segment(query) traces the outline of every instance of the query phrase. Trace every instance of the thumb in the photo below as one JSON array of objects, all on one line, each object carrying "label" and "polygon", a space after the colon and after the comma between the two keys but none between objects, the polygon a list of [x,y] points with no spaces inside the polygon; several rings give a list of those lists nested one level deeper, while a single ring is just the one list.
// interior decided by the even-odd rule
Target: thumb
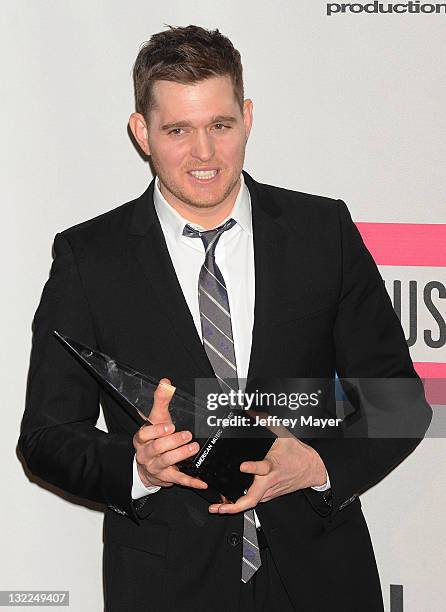
[{"label": "thumb", "polygon": [[175,392],[175,387],[171,385],[171,381],[166,378],[162,378],[159,382],[154,394],[154,399],[151,411],[149,415],[149,421],[153,424],[168,422],[172,422],[172,420],[169,411],[169,403]]}]

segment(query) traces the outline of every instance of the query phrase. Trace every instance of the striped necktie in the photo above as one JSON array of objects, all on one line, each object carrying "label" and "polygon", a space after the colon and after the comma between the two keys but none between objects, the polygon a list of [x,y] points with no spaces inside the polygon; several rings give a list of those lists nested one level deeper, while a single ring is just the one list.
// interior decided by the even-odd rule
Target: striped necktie
[{"label": "striped necktie", "polygon": [[[231,218],[215,229],[200,232],[189,225],[184,226],[183,235],[190,237],[200,237],[203,243],[205,251],[205,260],[199,273],[198,292],[203,344],[206,352],[215,374],[224,391],[230,389],[238,390],[237,369],[228,296],[225,281],[215,261],[215,250],[219,239],[223,232],[229,230],[237,223]],[[242,581],[247,583],[261,565],[261,561],[253,510],[244,512],[243,550],[242,565]]]}]

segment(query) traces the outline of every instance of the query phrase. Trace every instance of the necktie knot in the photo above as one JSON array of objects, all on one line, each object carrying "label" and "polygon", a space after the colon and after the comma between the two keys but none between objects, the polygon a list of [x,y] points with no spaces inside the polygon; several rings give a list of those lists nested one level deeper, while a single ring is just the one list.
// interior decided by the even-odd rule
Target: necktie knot
[{"label": "necktie knot", "polygon": [[183,228],[183,235],[195,238],[201,238],[206,252],[207,254],[210,249],[213,255],[213,253],[219,238],[224,232],[232,228],[236,223],[235,219],[231,218],[219,227],[209,230],[201,231],[194,228],[188,224]]}]

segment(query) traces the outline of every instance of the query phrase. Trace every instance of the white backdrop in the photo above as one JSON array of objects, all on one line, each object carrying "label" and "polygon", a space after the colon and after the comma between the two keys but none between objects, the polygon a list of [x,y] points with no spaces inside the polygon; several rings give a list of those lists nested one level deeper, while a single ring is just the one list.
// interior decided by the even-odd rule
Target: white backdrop
[{"label": "white backdrop", "polygon": [[[23,406],[31,337],[31,323],[51,262],[51,245],[55,233],[140,195],[151,177],[127,136],[127,119],[133,108],[131,69],[141,43],[168,24],[178,25],[196,24],[219,29],[230,37],[243,56],[246,96],[254,100],[254,121],[245,167],[257,180],[346,200],[355,222],[445,223],[446,91],[446,14],[326,14],[326,3],[316,0],[270,2],[253,0],[147,2],[140,0],[2,0],[0,29],[1,170],[3,230],[1,243],[5,292],[2,298],[2,435],[1,454],[2,477],[0,589],[70,589],[72,611],[95,612],[102,609],[101,564],[102,542],[102,514],[76,505],[29,482],[15,453]],[[382,580],[386,610],[390,612],[389,584],[404,585],[404,612],[442,612],[446,595],[443,516],[446,499],[445,440],[429,438],[393,473],[362,497]],[[444,361],[444,346],[431,361]]]}]

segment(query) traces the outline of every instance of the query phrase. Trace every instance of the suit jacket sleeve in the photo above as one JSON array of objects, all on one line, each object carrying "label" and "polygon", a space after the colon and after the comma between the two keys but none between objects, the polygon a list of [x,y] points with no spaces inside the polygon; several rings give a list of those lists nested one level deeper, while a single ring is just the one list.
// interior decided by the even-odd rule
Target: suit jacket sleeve
[{"label": "suit jacket sleeve", "polygon": [[[349,379],[348,386],[343,386],[357,411],[362,410],[354,385],[350,384],[350,379],[386,379],[379,409],[383,410],[382,420],[385,429],[387,423],[398,430],[395,419],[411,421],[410,433],[391,437],[384,436],[368,437],[320,438],[307,442],[319,453],[325,464],[331,481],[332,515],[350,503],[361,493],[376,483],[401,462],[418,445],[429,425],[432,415],[432,410],[425,400],[422,384],[414,370],[400,322],[394,310],[382,279],[372,257],[365,246],[344,202],[339,200],[338,206],[342,251],[342,280],[337,313],[333,334],[336,358],[336,370],[340,379]],[[305,488],[305,493],[317,510],[327,514],[327,508],[317,500],[316,493]],[[386,392],[391,386],[390,381],[403,381],[391,398]],[[361,417],[367,421],[367,414]]]},{"label": "suit jacket sleeve", "polygon": [[135,517],[131,499],[133,447],[131,434],[105,433],[95,427],[99,414],[99,387],[93,378],[76,361],[52,334],[54,328],[92,347],[97,347],[94,327],[85,293],[70,243],[65,235],[57,234],[54,241],[54,257],[49,279],[45,285],[33,322],[33,337],[25,408],[19,441],[19,448],[31,472],[48,482],[70,493],[96,502],[113,505]]}]

